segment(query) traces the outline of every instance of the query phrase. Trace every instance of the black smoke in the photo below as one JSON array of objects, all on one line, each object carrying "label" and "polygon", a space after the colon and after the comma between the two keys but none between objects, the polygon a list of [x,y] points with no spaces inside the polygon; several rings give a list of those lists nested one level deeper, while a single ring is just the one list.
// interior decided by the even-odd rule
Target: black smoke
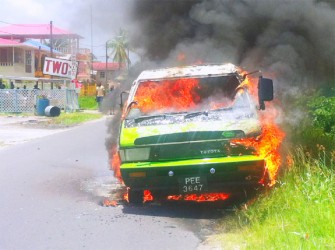
[{"label": "black smoke", "polygon": [[132,44],[143,51],[144,57],[162,65],[179,65],[177,58],[180,53],[186,54],[185,65],[200,60],[206,63],[214,63],[231,62],[250,70],[261,70],[271,75],[277,79],[279,91],[283,91],[288,86],[299,88],[301,85],[316,86],[331,84],[335,75],[335,10],[333,1],[293,0],[192,0],[142,0],[134,2],[132,13],[134,28],[132,34]]},{"label": "black smoke", "polygon": [[[322,88],[328,88],[334,85],[335,73],[335,5],[334,0],[128,0],[125,5],[127,9],[118,11],[124,14],[123,23],[108,15],[108,11],[113,7],[112,1],[97,0],[102,3],[109,3],[108,8],[101,5],[101,23],[100,28],[110,33],[113,24],[128,29],[131,44],[135,52],[140,54],[141,60],[130,72],[131,80],[122,84],[124,89],[129,89],[129,85],[141,70],[164,66],[175,66],[194,63],[200,61],[206,63],[221,63],[230,62],[242,67],[249,71],[261,70],[265,76],[272,77],[275,81],[275,97],[288,107],[292,97]],[[112,139],[108,140],[108,147],[115,142],[121,114],[120,110],[114,118],[109,131]],[[285,118],[299,124],[299,118],[305,114],[291,107],[285,109]],[[182,61],[177,59],[181,53],[186,55]]]}]

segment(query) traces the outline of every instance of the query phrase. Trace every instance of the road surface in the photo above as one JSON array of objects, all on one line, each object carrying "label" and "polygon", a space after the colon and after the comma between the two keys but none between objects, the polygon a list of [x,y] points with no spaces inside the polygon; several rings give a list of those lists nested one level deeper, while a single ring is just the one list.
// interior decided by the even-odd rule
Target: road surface
[{"label": "road surface", "polygon": [[[107,116],[102,119],[71,128],[54,131],[50,131],[42,136],[26,136],[25,142],[11,138],[13,144],[0,147],[0,215],[0,249],[110,249],[217,249],[202,242],[212,233],[211,229],[215,225],[216,219],[222,217],[223,210],[215,208],[173,203],[164,204],[154,203],[143,206],[131,206],[122,200],[123,188],[114,178],[109,168],[107,151],[105,145]],[[110,200],[114,199],[118,202],[117,206],[106,207],[101,204],[106,198]],[[5,133],[1,128],[0,121],[0,140]]]}]

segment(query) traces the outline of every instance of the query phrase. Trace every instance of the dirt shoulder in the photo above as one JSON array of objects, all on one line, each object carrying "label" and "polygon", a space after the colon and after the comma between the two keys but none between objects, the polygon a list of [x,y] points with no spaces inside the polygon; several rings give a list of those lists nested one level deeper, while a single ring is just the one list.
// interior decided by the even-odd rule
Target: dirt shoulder
[{"label": "dirt shoulder", "polygon": [[7,147],[17,144],[22,143],[38,138],[63,131],[70,128],[68,127],[51,125],[47,125],[50,118],[43,116],[16,116],[8,115],[6,116],[0,116],[0,150]]}]

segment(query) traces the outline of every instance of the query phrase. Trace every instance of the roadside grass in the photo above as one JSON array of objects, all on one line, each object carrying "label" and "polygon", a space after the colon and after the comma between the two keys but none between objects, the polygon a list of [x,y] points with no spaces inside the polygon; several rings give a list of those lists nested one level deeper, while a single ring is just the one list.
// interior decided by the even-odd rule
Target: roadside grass
[{"label": "roadside grass", "polygon": [[89,113],[83,112],[65,113],[61,112],[61,113],[58,117],[54,117],[49,120],[48,122],[49,126],[50,124],[59,125],[63,125],[67,126],[80,124],[91,120],[95,120],[100,118],[104,116],[100,113]]},{"label": "roadside grass", "polygon": [[[45,118],[50,118],[45,122],[49,125],[62,125],[66,126],[75,125],[85,122],[102,118],[103,114],[96,112],[97,113],[91,112],[80,112],[66,113],[62,111],[59,116],[55,117],[46,117],[45,115]],[[11,116],[15,117],[16,116],[23,117],[28,116],[32,116],[32,114],[28,113],[0,113],[0,116]]]},{"label": "roadside grass", "polygon": [[224,249],[335,249],[335,181],[334,162],[326,165],[322,153],[318,159],[313,159],[306,156],[302,149],[298,149],[294,156],[291,156],[290,166],[285,172],[278,185],[268,192],[260,195],[259,199],[242,209],[237,210],[235,216],[223,219],[219,224],[219,230],[224,233],[215,237],[218,240]]},{"label": "roadside grass", "polygon": [[96,101],[95,96],[79,96],[78,100],[79,102],[79,106],[81,109],[88,110],[96,110],[98,109],[98,105]]}]

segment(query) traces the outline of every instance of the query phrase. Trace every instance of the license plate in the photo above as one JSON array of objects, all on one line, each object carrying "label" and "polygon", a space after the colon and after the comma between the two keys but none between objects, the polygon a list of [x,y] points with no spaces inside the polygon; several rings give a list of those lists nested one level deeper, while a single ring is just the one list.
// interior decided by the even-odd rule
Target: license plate
[{"label": "license plate", "polygon": [[179,178],[179,182],[180,192],[183,193],[198,193],[203,192],[207,190],[207,178],[204,176],[194,176],[192,177],[183,177]]}]

